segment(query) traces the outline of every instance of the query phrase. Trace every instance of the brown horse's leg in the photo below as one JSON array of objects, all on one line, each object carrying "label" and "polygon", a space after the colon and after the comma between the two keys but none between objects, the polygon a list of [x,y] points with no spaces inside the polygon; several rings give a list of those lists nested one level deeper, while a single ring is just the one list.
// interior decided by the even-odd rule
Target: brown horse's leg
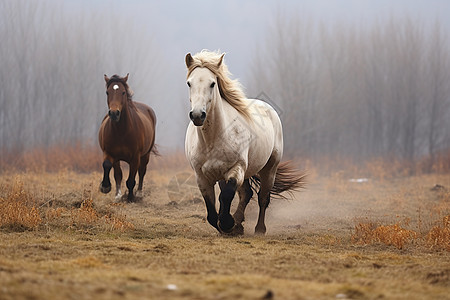
[{"label": "brown horse's leg", "polygon": [[246,207],[248,204],[253,195],[253,192],[249,182],[249,179],[245,179],[243,185],[238,189],[239,199],[239,203],[236,211],[233,216],[234,219],[236,223],[235,228],[234,230],[236,234],[242,234],[244,233],[244,229],[242,225],[242,223],[244,220],[244,214]]},{"label": "brown horse's leg", "polygon": [[121,188],[122,177],[123,179],[122,171],[120,165],[120,161],[116,161],[113,165],[114,171],[114,177],[116,184],[116,193],[115,197],[117,201],[118,200],[122,197]]},{"label": "brown horse's leg", "polygon": [[109,176],[112,165],[111,161],[107,159],[105,159],[103,163],[103,167],[104,173],[103,179],[100,185],[100,191],[105,194],[110,192],[111,190],[111,184]]},{"label": "brown horse's leg", "polygon": [[146,173],[147,167],[148,161],[149,163],[150,152],[142,157],[141,156],[140,165],[138,171],[139,176],[139,180],[137,193],[141,194],[142,193],[143,183],[144,177]]},{"label": "brown horse's leg", "polygon": [[138,157],[130,161],[129,176],[126,182],[126,185],[128,189],[128,196],[127,198],[128,202],[132,202],[135,200],[133,190],[137,181],[135,179],[138,168],[140,162],[140,158]]}]

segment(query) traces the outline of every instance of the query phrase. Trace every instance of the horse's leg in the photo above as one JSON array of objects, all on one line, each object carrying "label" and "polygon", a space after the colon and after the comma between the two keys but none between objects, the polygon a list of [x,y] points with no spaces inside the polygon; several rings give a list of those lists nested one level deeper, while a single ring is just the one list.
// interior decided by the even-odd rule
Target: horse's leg
[{"label": "horse's leg", "polygon": [[260,191],[258,192],[258,196],[259,212],[257,224],[255,228],[255,234],[265,234],[266,230],[265,221],[265,211],[269,204],[270,200],[270,192],[274,184],[278,162],[272,157],[265,166],[259,173],[261,181],[260,184]]},{"label": "horse's leg", "polygon": [[135,200],[133,192],[136,182],[135,178],[140,162],[140,158],[138,155],[138,157],[131,160],[129,164],[129,176],[126,182],[126,185],[128,189],[128,195],[127,200],[128,202],[132,202]]},{"label": "horse's leg", "polygon": [[231,168],[225,176],[225,181],[218,182],[221,189],[221,191],[219,198],[220,205],[219,216],[219,228],[225,233],[230,233],[233,229],[235,222],[234,218],[231,216],[230,211],[232,201],[235,195],[237,189],[243,184],[244,178],[244,170],[240,164],[236,164],[233,168]]},{"label": "horse's leg", "polygon": [[257,224],[255,228],[255,234],[265,234],[266,230],[265,221],[265,211],[269,204],[270,200],[270,191],[273,186],[275,176],[266,175],[263,177],[260,173],[261,177],[261,185],[259,193],[258,191],[258,196],[259,212]]},{"label": "horse's leg", "polygon": [[237,189],[237,183],[235,178],[231,178],[227,181],[220,181],[219,184],[221,191],[219,198],[220,205],[219,214],[219,221],[218,225],[222,232],[226,233],[230,233],[233,229],[235,222],[234,218],[231,216],[230,212],[231,204]]},{"label": "horse's leg", "polygon": [[113,165],[114,171],[114,177],[116,184],[116,192],[115,199],[119,201],[122,195],[121,191],[121,187],[122,177],[123,179],[122,171],[120,165],[120,161],[116,161]]},{"label": "horse's leg", "polygon": [[103,179],[100,185],[100,191],[105,194],[110,192],[111,190],[111,184],[109,176],[112,165],[111,161],[106,156],[102,165],[104,172]]},{"label": "horse's leg", "polygon": [[146,173],[147,167],[148,161],[149,163],[150,152],[148,153],[142,157],[141,156],[140,165],[138,171],[139,178],[138,187],[136,194],[139,197],[143,196],[142,195],[143,183],[144,177]]},{"label": "horse's leg", "polygon": [[214,183],[210,183],[205,179],[204,179],[199,176],[197,178],[197,183],[200,191],[204,199],[207,211],[207,219],[210,224],[220,232],[219,228],[218,227],[218,215],[215,206],[215,200]]},{"label": "horse's leg", "polygon": [[253,192],[249,182],[249,179],[246,179],[238,190],[239,198],[239,203],[236,211],[233,216],[234,219],[236,223],[234,230],[236,234],[242,234],[244,233],[244,229],[242,225],[242,223],[244,220],[244,214],[246,207],[248,204],[253,195]]}]

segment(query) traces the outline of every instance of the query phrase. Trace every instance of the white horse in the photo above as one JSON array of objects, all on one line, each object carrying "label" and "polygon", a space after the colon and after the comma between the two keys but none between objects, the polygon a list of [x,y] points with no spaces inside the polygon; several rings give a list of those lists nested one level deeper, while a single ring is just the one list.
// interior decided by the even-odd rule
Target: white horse
[{"label": "white horse", "polygon": [[[206,204],[208,222],[221,233],[243,234],[244,211],[253,194],[251,183],[260,184],[260,189],[258,194],[259,214],[255,232],[263,235],[266,231],[265,221],[265,212],[270,200],[270,194],[278,195],[284,191],[301,187],[304,181],[304,175],[293,170],[289,163],[280,163],[283,152],[283,138],[281,122],[275,110],[267,103],[254,99],[246,99],[238,81],[229,79],[230,74],[223,60],[224,54],[204,50],[196,55],[187,54],[185,59],[188,70],[186,83],[189,87],[191,108],[190,115],[191,122],[187,129],[185,145],[186,156],[195,172],[198,186]],[[216,212],[214,186],[218,181],[221,191],[219,198],[220,206],[219,213]],[[230,206],[237,190],[240,200],[236,212],[231,217]]]}]

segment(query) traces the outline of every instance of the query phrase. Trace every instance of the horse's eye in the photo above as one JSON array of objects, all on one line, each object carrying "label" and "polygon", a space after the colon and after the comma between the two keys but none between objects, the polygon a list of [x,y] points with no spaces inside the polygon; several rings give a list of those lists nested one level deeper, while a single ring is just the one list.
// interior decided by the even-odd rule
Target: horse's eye
[{"label": "horse's eye", "polygon": [[125,95],[125,91],[124,92],[123,90],[122,95]]},{"label": "horse's eye", "polygon": [[191,85],[189,81],[187,83],[188,87],[191,87]]},{"label": "horse's eye", "polygon": [[215,84],[215,82],[212,82],[210,86],[210,88],[214,88]]}]

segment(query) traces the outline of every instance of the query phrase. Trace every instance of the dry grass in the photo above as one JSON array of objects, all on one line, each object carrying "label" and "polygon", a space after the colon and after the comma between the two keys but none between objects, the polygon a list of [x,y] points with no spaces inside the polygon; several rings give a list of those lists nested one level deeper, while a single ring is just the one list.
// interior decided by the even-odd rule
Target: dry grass
[{"label": "dry grass", "polygon": [[[414,162],[393,158],[380,157],[370,159],[360,164],[355,164],[350,158],[342,157],[322,157],[314,161],[301,157],[293,159],[298,162],[300,167],[313,175],[317,173],[328,174],[336,172],[344,173],[348,176],[355,174],[364,174],[364,176],[380,180],[385,180],[397,177],[434,173],[443,174],[450,172],[450,150],[437,153],[433,160],[426,156]],[[0,170],[42,172],[58,172],[63,169],[80,172],[92,172],[101,169],[102,152],[97,144],[88,144],[81,142],[75,142],[69,145],[59,144],[42,147],[37,147],[31,150],[16,149],[7,151],[0,149]],[[151,156],[149,169],[166,171],[183,168],[189,168],[183,152],[178,151],[167,153],[160,156]]]},{"label": "dry grass", "polygon": [[100,218],[98,212],[94,209],[93,204],[93,200],[90,198],[85,198],[81,203],[80,207],[78,208],[72,208],[71,213],[72,225],[75,226],[79,227],[86,226],[90,227],[98,222]]},{"label": "dry grass", "polygon": [[448,215],[443,218],[442,223],[438,225],[433,227],[427,235],[426,238],[426,242],[429,247],[435,249],[444,249],[450,252],[450,215]]},{"label": "dry grass", "polygon": [[392,225],[376,225],[372,223],[360,223],[355,226],[354,234],[353,232],[352,237],[352,242],[358,244],[364,244],[383,243],[390,246],[391,245],[395,246],[398,249],[403,249],[405,246],[407,244],[417,240],[418,236],[417,232],[403,228],[401,225],[397,223]]},{"label": "dry grass", "polygon": [[52,226],[76,229],[84,228],[85,229],[100,228],[112,231],[118,231],[122,232],[134,229],[134,225],[126,219],[126,215],[119,212],[108,211],[103,214],[96,209],[92,197],[92,192],[89,190],[83,190],[81,203],[77,201],[71,204],[65,204],[61,207],[56,207],[48,203],[56,201],[50,200],[38,206],[37,205],[38,200],[29,192],[25,191],[23,182],[16,177],[11,185],[5,185],[2,189],[5,196],[0,198],[0,227],[12,231],[19,231],[37,229],[41,226],[51,227]]},{"label": "dry grass", "polygon": [[[0,170],[12,172],[25,171],[38,173],[43,172],[59,172],[62,170],[74,171],[83,173],[97,171],[101,170],[102,158],[102,153],[98,145],[76,143],[72,145],[55,145],[47,147],[37,148],[27,151],[18,150],[4,151],[0,151]],[[180,166],[189,167],[183,152],[174,152],[158,156],[151,156],[148,168],[155,170],[164,170],[179,169]]]},{"label": "dry grass", "polygon": [[48,147],[36,148],[29,151],[19,151],[15,150],[7,152],[2,152],[0,156],[0,170],[39,172],[57,172],[64,169],[82,172],[90,172],[97,169],[102,158],[101,149],[96,145],[87,145],[80,143],[76,143],[73,145],[55,145]]},{"label": "dry grass", "polygon": [[[35,202],[30,194],[23,189],[23,182],[16,180],[13,185],[13,186],[6,190],[6,194],[3,199],[0,195],[0,227],[7,228],[10,230],[15,230],[19,231],[36,228],[43,222],[36,207]],[[4,186],[3,188],[4,192],[5,192]]]},{"label": "dry grass", "polygon": [[[450,207],[450,173],[438,173],[396,177],[374,165],[370,171],[356,167],[324,174],[309,166],[308,186],[292,200],[272,201],[267,212],[266,224],[269,231],[265,237],[253,236],[258,211],[257,201],[252,200],[247,208],[244,237],[222,237],[207,223],[204,204],[186,176],[190,172],[181,156],[174,155],[174,163],[155,160],[146,177],[142,201],[131,204],[115,202],[113,194],[103,195],[96,190],[102,176],[99,168],[92,172],[77,172],[70,168],[49,171],[30,170],[23,172],[11,169],[0,174],[0,216],[28,216],[28,225],[14,225],[9,221],[0,227],[0,299],[269,299],[445,299],[450,282],[449,229]],[[4,204],[11,202],[22,209],[11,210]],[[174,182],[180,184],[175,194],[169,192]],[[367,177],[365,182],[354,182],[349,179]]]}]

